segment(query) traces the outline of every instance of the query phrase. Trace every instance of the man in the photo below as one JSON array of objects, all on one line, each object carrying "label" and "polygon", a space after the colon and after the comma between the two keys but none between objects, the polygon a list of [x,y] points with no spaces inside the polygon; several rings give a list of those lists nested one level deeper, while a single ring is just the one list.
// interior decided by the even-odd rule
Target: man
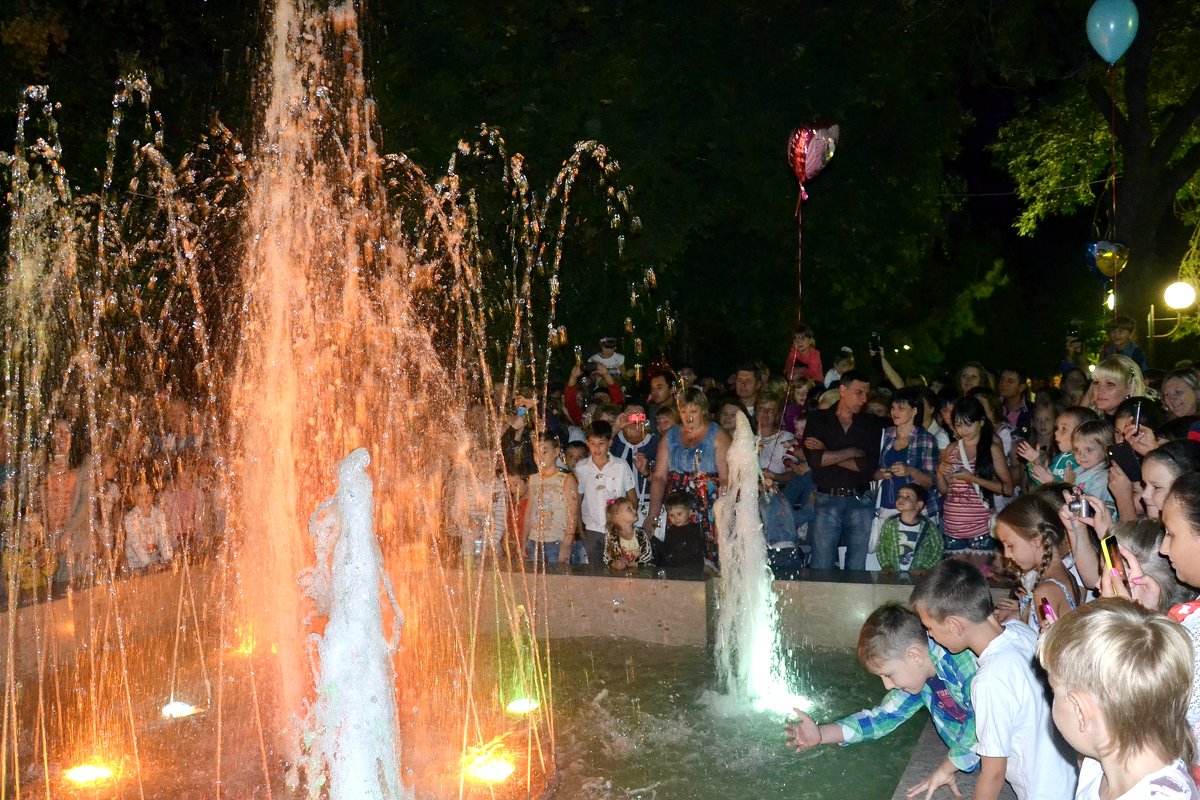
[{"label": "man", "polygon": [[[637,497],[638,517],[637,525],[645,525],[650,499],[650,480],[660,440],[656,433],[651,433],[650,422],[644,405],[635,401],[626,403],[617,419],[617,433],[610,448],[610,454],[628,464],[633,472]],[[656,531],[648,530],[652,535]]]},{"label": "man", "polygon": [[762,384],[761,375],[758,369],[753,365],[742,365],[735,373],[735,393],[750,416],[751,420],[756,420],[755,411],[757,396]]},{"label": "man", "polygon": [[578,483],[578,491],[581,496],[581,517],[584,530],[583,543],[591,569],[595,570],[603,568],[603,556],[606,534],[606,512],[608,501],[625,496],[637,507],[637,497],[632,469],[622,460],[611,458],[610,451],[613,435],[611,425],[603,421],[595,421],[586,434],[589,457],[575,464],[575,473]]},{"label": "man", "polygon": [[759,400],[758,408],[757,425],[759,437],[759,464],[765,476],[771,478],[779,486],[785,484],[792,476],[788,455],[794,436],[780,426],[782,418],[781,407],[781,397],[765,392]]},{"label": "man", "polygon": [[997,389],[1004,406],[1004,415],[1006,420],[1019,435],[1025,438],[1029,438],[1032,424],[1032,413],[1027,404],[1026,381],[1026,376],[1022,370],[1014,368],[1007,368],[1001,371]]},{"label": "man", "polygon": [[814,516],[809,535],[813,550],[811,565],[812,569],[835,569],[839,544],[846,544],[845,569],[862,571],[865,567],[874,504],[869,489],[872,476],[877,469],[881,436],[887,421],[862,412],[868,398],[869,382],[859,373],[851,371],[843,374],[838,390],[838,403],[831,408],[809,412],[805,434],[804,451],[816,485]]},{"label": "man", "polygon": [[658,371],[651,375],[649,386],[649,394],[646,406],[648,416],[656,418],[659,408],[675,405],[672,391],[672,375],[665,371]]}]

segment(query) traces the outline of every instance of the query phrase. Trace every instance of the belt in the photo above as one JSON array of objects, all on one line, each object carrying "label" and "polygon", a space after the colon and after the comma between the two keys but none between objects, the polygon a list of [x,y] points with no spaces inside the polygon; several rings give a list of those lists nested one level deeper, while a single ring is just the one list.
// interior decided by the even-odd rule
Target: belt
[{"label": "belt", "polygon": [[860,498],[866,494],[869,489],[863,488],[838,488],[824,489],[818,488],[817,490],[819,493],[835,497],[851,497]]}]

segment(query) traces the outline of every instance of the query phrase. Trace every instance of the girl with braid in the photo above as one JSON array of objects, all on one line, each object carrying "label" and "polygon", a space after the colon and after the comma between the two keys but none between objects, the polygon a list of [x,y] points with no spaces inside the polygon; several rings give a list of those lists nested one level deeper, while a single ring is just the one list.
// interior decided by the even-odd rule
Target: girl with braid
[{"label": "girl with braid", "polygon": [[[1080,585],[1064,563],[1062,555],[1069,546],[1065,528],[1054,505],[1044,497],[1035,493],[1017,498],[998,515],[996,521],[996,535],[1003,547],[1004,555],[1024,576],[1014,599],[997,601],[997,614],[1006,618],[1018,618],[1037,631],[1043,630],[1056,619],[1075,609],[1082,599]],[[1048,605],[1052,613],[1045,613]]]}]

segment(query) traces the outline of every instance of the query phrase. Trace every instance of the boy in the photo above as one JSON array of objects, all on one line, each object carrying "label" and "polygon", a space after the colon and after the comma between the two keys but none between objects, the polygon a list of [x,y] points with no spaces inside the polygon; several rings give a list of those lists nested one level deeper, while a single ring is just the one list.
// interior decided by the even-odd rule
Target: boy
[{"label": "boy", "polygon": [[627,463],[611,456],[610,451],[613,433],[611,425],[604,421],[595,421],[590,427],[587,434],[587,446],[590,456],[576,464],[574,470],[578,485],[578,492],[581,496],[581,517],[584,530],[583,542],[589,564],[594,570],[602,567],[606,538],[606,509],[608,501],[625,496],[637,507],[637,500],[633,473]]},{"label": "boy", "polygon": [[1102,797],[1119,797],[1125,800],[1191,800],[1199,795],[1186,765],[1191,761],[1194,745],[1186,720],[1192,668],[1191,641],[1182,626],[1125,599],[1111,598],[1089,603],[1053,624],[1038,643],[1038,658],[1045,668],[1054,693],[1053,720],[1064,738],[1083,756],[1076,800],[1098,800]]},{"label": "boy", "polygon": [[1148,365],[1145,353],[1134,341],[1134,336],[1136,324],[1130,316],[1121,315],[1114,318],[1107,328],[1109,342],[1104,345],[1101,352],[1101,360],[1117,355],[1122,355],[1132,359],[1144,372]]},{"label": "boy", "polygon": [[799,752],[819,744],[838,743],[849,744],[881,738],[889,734],[924,706],[930,712],[937,732],[949,749],[948,757],[925,781],[908,793],[932,792],[941,785],[950,785],[954,794],[959,794],[953,778],[958,771],[971,772],[979,766],[979,758],[973,750],[976,742],[975,725],[970,696],[970,686],[976,673],[976,658],[969,652],[952,654],[929,638],[915,613],[895,603],[888,603],[875,610],[867,619],[860,632],[857,654],[864,667],[880,677],[888,693],[879,706],[819,726],[806,714],[797,710],[797,721],[787,726],[788,744]]},{"label": "boy", "polygon": [[1104,502],[1111,510],[1116,508],[1108,487],[1108,460],[1107,451],[1114,441],[1112,426],[1105,420],[1091,420],[1078,426],[1072,436],[1072,446],[1074,459],[1078,466],[1074,482],[1085,494],[1093,496]]},{"label": "boy", "polygon": [[953,654],[968,649],[978,657],[978,670],[969,690],[978,739],[975,751],[981,758],[981,769],[974,795],[974,800],[996,800],[1006,778],[1019,799],[1071,800],[1077,780],[1073,754],[1052,732],[1050,708],[1043,685],[1032,668],[1037,636],[1030,627],[1016,620],[1003,625],[995,618],[992,594],[982,573],[975,565],[959,560],[939,562],[915,587],[910,603],[931,637]]},{"label": "boy", "polygon": [[692,499],[687,493],[677,492],[668,496],[665,502],[667,525],[663,550],[662,566],[674,568],[687,568],[699,571],[704,568],[704,534],[700,525],[691,521],[692,507]]},{"label": "boy", "polygon": [[915,483],[909,483],[898,491],[895,504],[898,515],[890,517],[882,523],[877,550],[877,555],[883,572],[921,572],[930,569],[943,559],[943,545],[941,531],[923,514],[929,494],[925,488]]}]

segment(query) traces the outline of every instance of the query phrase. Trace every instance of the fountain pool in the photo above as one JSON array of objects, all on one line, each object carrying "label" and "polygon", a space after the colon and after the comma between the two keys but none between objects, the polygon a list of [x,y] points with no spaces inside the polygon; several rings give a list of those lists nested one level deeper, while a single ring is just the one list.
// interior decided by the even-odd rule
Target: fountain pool
[{"label": "fountain pool", "polygon": [[[462,798],[541,797],[544,775],[533,745],[554,731],[554,772],[546,798],[578,799],[623,798],[698,800],[778,796],[828,799],[849,785],[862,797],[890,797],[922,726],[912,722],[885,741],[845,748],[831,747],[796,756],[783,745],[782,713],[724,714],[714,707],[715,671],[705,632],[706,597],[716,590],[702,581],[549,575],[546,593],[534,601],[533,625],[552,639],[550,670],[554,714],[511,715],[488,733],[516,771],[500,784],[464,783]],[[169,696],[175,603],[188,575],[167,572],[131,580],[121,590],[136,593],[147,612],[128,631],[132,667],[128,674],[137,727],[138,763],[119,749],[98,753],[66,748],[52,751],[44,765],[37,756],[36,729],[24,732],[22,785],[30,797],[101,798],[213,798],[218,773],[223,797],[304,797],[288,787],[285,763],[269,742],[263,750],[249,687],[254,671],[263,705],[273,703],[271,657],[251,635],[223,654],[215,648],[220,569],[212,565],[193,571],[201,630],[199,640],[189,635],[176,674],[175,697],[199,707],[201,712],[185,719],[165,720],[160,711]],[[865,707],[882,696],[881,682],[861,668],[843,639],[840,647],[792,646],[784,654],[793,684],[805,690],[817,718],[827,719]],[[35,614],[45,615],[61,684],[65,689],[88,656],[84,620],[108,600],[100,588],[64,599],[18,609],[19,625]],[[398,683],[408,782],[418,800],[458,795],[459,765],[421,738],[421,720],[403,712],[413,709],[413,685],[402,678]],[[499,686],[508,666],[507,638],[481,634],[476,647],[481,679]],[[63,771],[96,755],[120,772],[115,780],[73,789]],[[876,593],[908,588],[797,582],[779,587],[825,595],[855,592],[868,607]],[[22,660],[21,702],[36,720],[36,664]],[[211,645],[206,660],[209,680],[225,687],[209,704],[195,640]],[[785,605],[781,620],[796,636],[820,623],[799,618],[800,607]],[[431,576],[394,574],[401,597],[408,582],[426,580]],[[454,684],[456,675],[427,676],[430,684]],[[87,731],[75,730],[72,741],[88,742]],[[502,623],[487,602],[481,612]],[[856,626],[852,607],[845,629]],[[560,608],[552,614],[538,615],[552,604]],[[225,705],[219,723],[215,702]],[[572,609],[563,598],[578,597]]]}]

